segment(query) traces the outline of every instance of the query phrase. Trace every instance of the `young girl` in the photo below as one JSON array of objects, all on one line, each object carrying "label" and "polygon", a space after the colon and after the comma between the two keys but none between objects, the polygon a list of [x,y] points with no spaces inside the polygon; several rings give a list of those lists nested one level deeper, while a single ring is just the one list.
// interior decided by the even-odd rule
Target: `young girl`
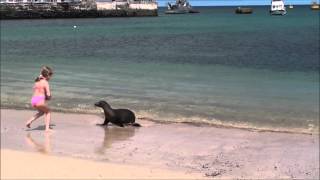
[{"label": "young girl", "polygon": [[45,114],[45,130],[46,132],[50,132],[49,125],[50,125],[51,115],[50,110],[46,102],[47,101],[51,99],[51,94],[48,81],[49,81],[53,74],[53,72],[51,68],[47,66],[43,66],[40,73],[39,77],[36,78],[35,81],[33,88],[33,95],[31,101],[31,103],[32,107],[38,110],[38,113],[36,114],[27,121],[26,126],[26,127],[30,128],[32,122],[40,117]]}]

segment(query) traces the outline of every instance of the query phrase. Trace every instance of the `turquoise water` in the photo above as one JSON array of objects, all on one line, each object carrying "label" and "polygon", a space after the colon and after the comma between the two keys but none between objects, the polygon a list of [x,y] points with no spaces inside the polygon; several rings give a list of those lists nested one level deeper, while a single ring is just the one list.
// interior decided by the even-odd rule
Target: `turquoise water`
[{"label": "turquoise water", "polygon": [[285,16],[269,16],[267,7],[255,7],[252,15],[236,15],[233,7],[202,7],[199,14],[167,15],[160,8],[159,17],[76,19],[23,20],[9,20],[1,21],[1,107],[6,108],[30,108],[33,80],[39,73],[40,65],[51,65],[55,73],[51,83],[53,98],[50,104],[53,110],[68,112],[100,113],[100,109],[94,108],[93,103],[101,99],[108,101],[115,108],[129,108],[136,112],[137,116],[163,121],[206,123],[228,126],[259,129],[301,132],[314,132],[319,130],[319,11],[312,11],[306,6],[296,6]]}]

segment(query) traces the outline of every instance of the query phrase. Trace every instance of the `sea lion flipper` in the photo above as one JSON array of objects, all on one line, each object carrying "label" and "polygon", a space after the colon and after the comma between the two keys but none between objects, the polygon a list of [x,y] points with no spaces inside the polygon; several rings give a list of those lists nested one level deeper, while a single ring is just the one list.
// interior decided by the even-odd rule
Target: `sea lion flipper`
[{"label": "sea lion flipper", "polygon": [[105,124],[103,123],[99,123],[95,125],[99,126],[105,126]]},{"label": "sea lion flipper", "polygon": [[107,125],[109,122],[109,120],[105,119],[104,123],[103,124],[103,125]]},{"label": "sea lion flipper", "polygon": [[123,127],[125,127],[123,126],[125,125],[120,122],[114,122],[112,123],[118,126]]},{"label": "sea lion flipper", "polygon": [[138,123],[133,123],[132,126],[139,127],[140,127],[142,126]]}]

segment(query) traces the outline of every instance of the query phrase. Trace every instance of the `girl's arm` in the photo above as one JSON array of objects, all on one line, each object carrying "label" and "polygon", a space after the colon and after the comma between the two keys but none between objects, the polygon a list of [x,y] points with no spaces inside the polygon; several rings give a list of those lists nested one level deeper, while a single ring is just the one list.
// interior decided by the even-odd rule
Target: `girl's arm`
[{"label": "girl's arm", "polygon": [[50,100],[51,98],[51,94],[49,84],[47,81],[45,84],[45,90],[46,100]]}]

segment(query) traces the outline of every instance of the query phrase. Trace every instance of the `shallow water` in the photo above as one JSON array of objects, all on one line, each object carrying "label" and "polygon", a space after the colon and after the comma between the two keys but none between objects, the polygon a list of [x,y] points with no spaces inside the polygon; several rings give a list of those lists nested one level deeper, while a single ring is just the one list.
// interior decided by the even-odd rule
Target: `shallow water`
[{"label": "shallow water", "polygon": [[159,17],[135,18],[66,19],[1,21],[1,106],[12,108],[31,108],[29,103],[32,89],[33,80],[38,74],[41,65],[45,64],[53,67],[55,73],[51,83],[53,98],[50,104],[53,110],[69,112],[100,113],[100,109],[94,108],[93,103],[101,99],[107,100],[114,108],[129,108],[136,112],[137,116],[158,120],[183,121],[201,123],[210,123],[228,126],[300,132],[311,132],[319,130],[319,15],[305,6],[297,6],[285,16],[269,16],[267,7],[255,7],[252,15],[235,15],[232,7],[200,8],[201,14],[166,16],[161,8]]}]

